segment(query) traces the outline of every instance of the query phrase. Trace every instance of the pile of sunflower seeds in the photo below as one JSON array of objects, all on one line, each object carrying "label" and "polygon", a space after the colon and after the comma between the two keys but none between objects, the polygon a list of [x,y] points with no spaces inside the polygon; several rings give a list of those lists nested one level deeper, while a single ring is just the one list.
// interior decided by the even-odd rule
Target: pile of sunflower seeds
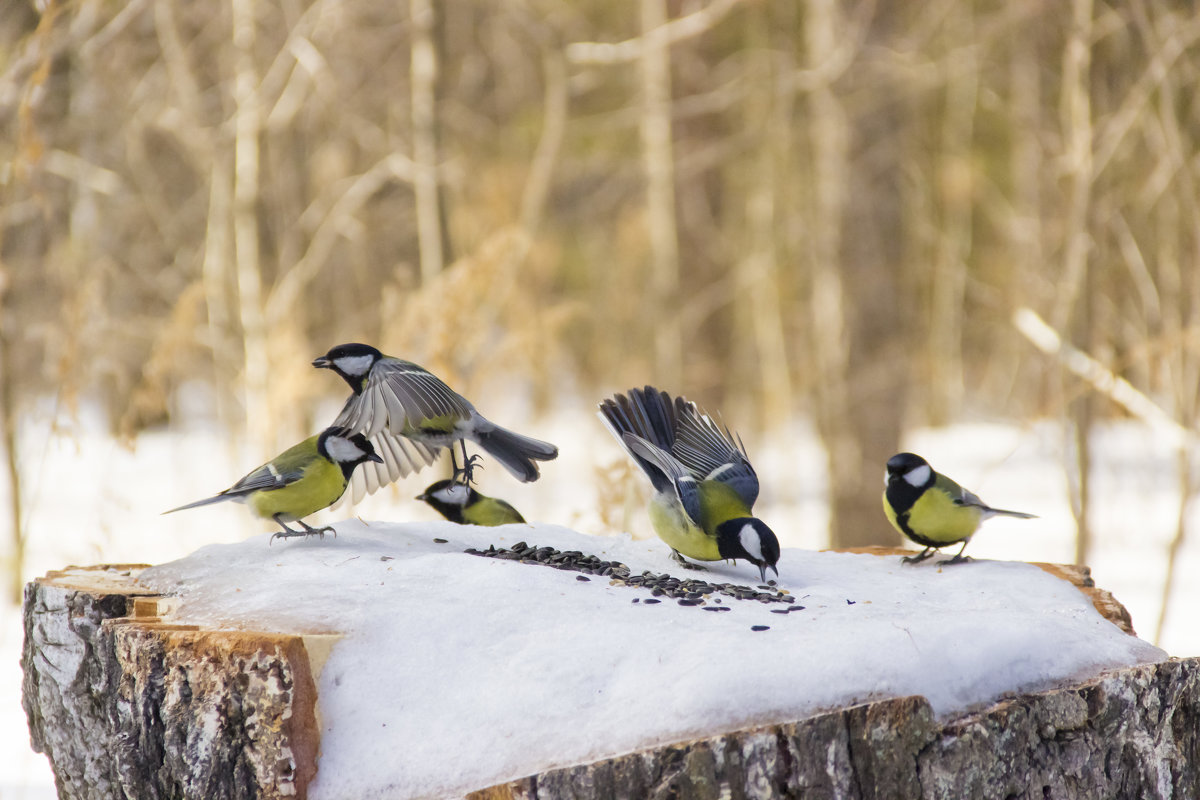
[{"label": "pile of sunflower seeds", "polygon": [[[680,605],[701,606],[708,600],[720,604],[719,595],[739,600],[789,604],[786,609],[780,609],[777,613],[803,610],[803,606],[795,605],[795,598],[785,591],[774,588],[773,581],[768,585],[761,585],[756,589],[748,586],[729,583],[713,583],[696,579],[681,579],[666,573],[657,575],[647,570],[638,575],[632,575],[629,567],[619,562],[602,560],[596,556],[576,551],[560,551],[549,546],[539,547],[521,541],[508,548],[500,548],[490,545],[486,551],[468,547],[464,552],[473,555],[547,566],[558,569],[608,577],[611,584],[649,589],[653,598],[668,598],[677,600]],[[716,605],[705,605],[705,610],[718,611],[729,607]],[[655,599],[645,599],[645,603],[661,602]]]}]

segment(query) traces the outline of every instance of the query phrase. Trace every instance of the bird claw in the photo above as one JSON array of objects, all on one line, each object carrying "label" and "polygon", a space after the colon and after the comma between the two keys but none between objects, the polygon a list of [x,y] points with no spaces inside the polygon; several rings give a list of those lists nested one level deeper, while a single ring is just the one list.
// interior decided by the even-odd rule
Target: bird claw
[{"label": "bird claw", "polygon": [[467,458],[462,468],[455,467],[453,473],[451,480],[459,483],[464,486],[469,487],[473,481],[474,470],[485,468],[479,463],[483,460],[479,454],[475,454]]},{"label": "bird claw", "polygon": [[927,559],[936,553],[936,550],[932,548],[927,548],[919,554],[912,556],[905,556],[901,558],[902,564],[917,564]]},{"label": "bird claw", "polygon": [[331,526],[326,526],[319,528],[315,528],[301,523],[305,529],[301,531],[296,531],[289,529],[285,531],[274,532],[268,544],[272,544],[276,538],[287,539],[299,537],[307,538],[315,535],[323,540],[325,533],[329,531],[336,539],[336,530]]},{"label": "bird claw", "polygon": [[687,561],[682,554],[675,550],[672,550],[671,558],[679,564],[682,568],[697,571],[707,571],[707,567]]}]

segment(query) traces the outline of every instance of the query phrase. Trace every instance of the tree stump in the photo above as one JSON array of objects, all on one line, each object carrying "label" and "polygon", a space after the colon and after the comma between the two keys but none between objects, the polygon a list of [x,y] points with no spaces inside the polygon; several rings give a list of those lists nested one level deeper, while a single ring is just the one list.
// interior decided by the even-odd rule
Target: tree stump
[{"label": "tree stump", "polygon": [[[876,798],[994,798],[999,799],[1200,798],[1200,659],[1175,660],[1109,672],[1075,686],[1019,696],[950,720],[937,720],[923,697],[902,697],[839,709],[788,723],[731,732],[534,775],[472,793],[476,800],[507,798],[813,798],[845,800]],[[318,767],[317,675],[336,636],[199,629],[169,623],[170,598],[149,595],[137,584],[138,564],[55,571],[25,587],[24,703],[34,748],[50,757],[61,798],[305,798]],[[1087,568],[1045,566],[1079,587],[1109,620],[1132,634],[1128,613],[1107,593],[1093,587]]]}]

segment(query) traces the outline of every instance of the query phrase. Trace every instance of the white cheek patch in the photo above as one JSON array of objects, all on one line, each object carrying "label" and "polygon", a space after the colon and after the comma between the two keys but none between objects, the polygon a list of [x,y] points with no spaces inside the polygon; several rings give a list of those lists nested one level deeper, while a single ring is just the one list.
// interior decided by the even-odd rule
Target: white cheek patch
[{"label": "white cheek patch", "polygon": [[932,472],[931,468],[927,463],[911,470],[904,474],[904,480],[914,487],[919,487],[924,485],[928,482]]},{"label": "white cheek patch", "polygon": [[450,485],[439,489],[432,494],[433,498],[441,502],[454,505],[464,505],[468,499],[468,488],[461,484],[455,482]]},{"label": "white cheek patch", "polygon": [[348,356],[336,359],[334,361],[335,366],[342,372],[348,375],[355,376],[360,376],[366,373],[371,367],[373,363],[373,357],[370,355],[363,355],[359,356]]},{"label": "white cheek patch", "polygon": [[346,463],[358,461],[366,456],[366,452],[350,440],[344,437],[336,436],[329,436],[325,441],[325,448],[330,458],[334,461],[340,463]]},{"label": "white cheek patch", "polygon": [[742,527],[739,536],[739,540],[742,547],[749,556],[760,562],[764,561],[761,546],[761,542],[758,530],[753,525],[747,524]]}]

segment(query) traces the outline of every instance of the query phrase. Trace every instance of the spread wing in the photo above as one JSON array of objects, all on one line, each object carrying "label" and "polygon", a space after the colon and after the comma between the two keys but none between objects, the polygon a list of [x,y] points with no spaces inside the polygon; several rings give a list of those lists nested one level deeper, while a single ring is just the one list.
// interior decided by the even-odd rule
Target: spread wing
[{"label": "spread wing", "polygon": [[723,432],[708,415],[701,413],[695,404],[681,398],[676,398],[676,439],[671,449],[672,454],[696,480],[713,480],[726,484],[738,494],[748,507],[752,507],[759,493],[759,481],[740,441],[736,442],[727,427]]},{"label": "spread wing", "polygon": [[687,514],[698,527],[701,523],[701,506],[698,483],[688,472],[685,466],[670,453],[632,433],[627,432],[622,435],[622,440],[630,452],[643,459],[663,474],[674,488],[677,496]]},{"label": "spread wing", "polygon": [[371,439],[383,429],[395,434],[401,434],[432,420],[469,417],[474,411],[473,406],[434,375],[416,364],[398,359],[384,358],[377,362],[369,374],[363,391],[350,397],[333,424],[363,433]]},{"label": "spread wing", "polygon": [[377,454],[383,458],[383,463],[366,462],[358,466],[351,475],[348,489],[331,508],[337,508],[345,503],[356,503],[385,486],[434,463],[438,456],[437,450],[382,429],[369,439]]},{"label": "spread wing", "polygon": [[437,459],[438,449],[406,438],[405,434],[428,423],[436,427],[438,422],[469,417],[474,411],[472,405],[437,377],[417,364],[399,359],[383,358],[372,368],[363,391],[350,397],[333,424],[364,433],[382,459],[383,463],[366,462],[353,472],[349,484],[349,489],[334,507],[346,502],[356,502],[386,485],[432,464]]}]

